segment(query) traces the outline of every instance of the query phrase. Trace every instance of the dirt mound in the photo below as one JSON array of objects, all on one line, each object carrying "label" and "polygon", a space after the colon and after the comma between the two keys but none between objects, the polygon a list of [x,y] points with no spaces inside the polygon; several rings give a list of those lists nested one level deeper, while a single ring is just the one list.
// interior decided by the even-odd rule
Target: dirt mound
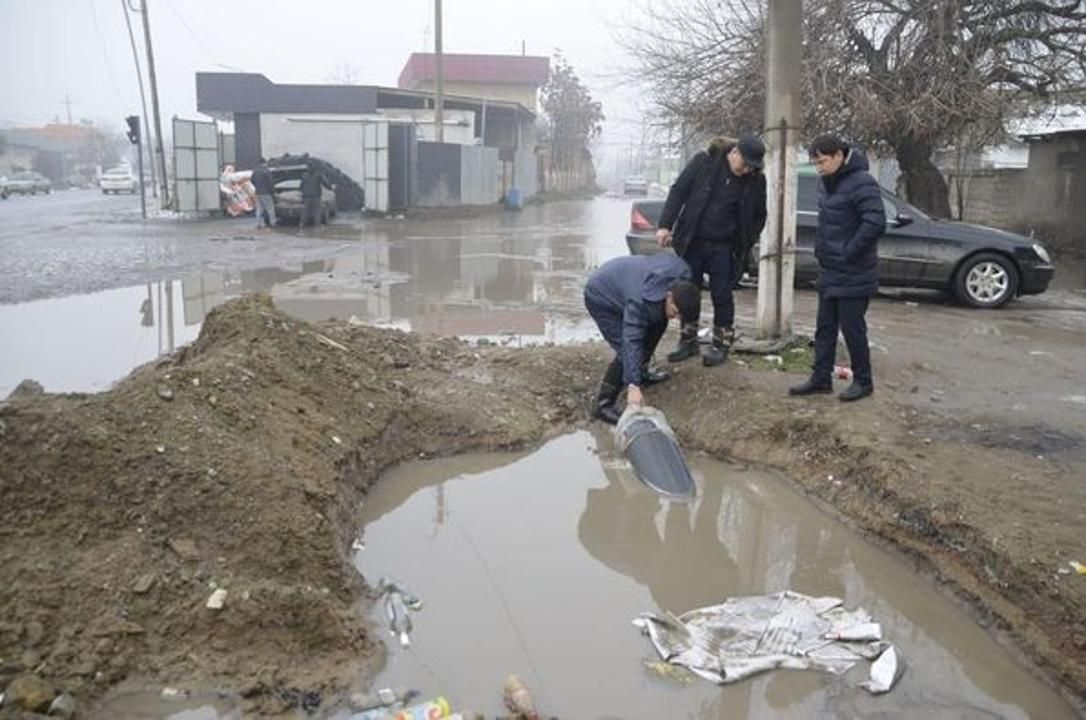
[{"label": "dirt mound", "polygon": [[[318,328],[283,317],[263,296],[229,303],[210,314],[198,341],[169,358],[143,367],[105,394],[88,396],[19,394],[0,408],[0,503],[5,509],[0,532],[0,688],[19,673],[34,671],[81,697],[94,697],[126,677],[143,676],[150,682],[223,681],[250,697],[250,710],[264,715],[287,710],[292,687],[318,691],[349,686],[379,657],[380,645],[366,626],[358,602],[364,584],[347,559],[361,493],[382,469],[406,458],[469,449],[522,447],[580,415],[575,398],[596,366],[591,351],[561,351],[563,362],[549,362],[546,350],[530,359],[500,348],[474,350],[456,341],[346,325]],[[228,590],[224,609],[211,611],[204,604],[218,587]]]}]

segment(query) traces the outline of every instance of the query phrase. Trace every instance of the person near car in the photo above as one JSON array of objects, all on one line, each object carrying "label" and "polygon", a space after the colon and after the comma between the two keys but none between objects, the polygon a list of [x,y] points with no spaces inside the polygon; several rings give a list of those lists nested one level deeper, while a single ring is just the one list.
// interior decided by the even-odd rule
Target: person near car
[{"label": "person near car", "polygon": [[320,224],[321,202],[321,197],[323,178],[314,166],[310,164],[306,169],[301,181],[301,191],[303,202],[303,212],[301,224],[305,226]]},{"label": "person near car", "polygon": [[828,134],[814,138],[809,148],[809,154],[820,177],[815,255],[819,268],[816,284],[818,299],[813,372],[807,382],[789,389],[790,394],[800,396],[831,392],[838,332],[843,334],[851,363],[853,383],[838,396],[843,401],[854,401],[872,395],[874,388],[865,317],[870,298],[878,289],[878,240],[886,230],[886,218],[880,185],[868,171],[868,161],[860,149],[850,146],[837,136]]},{"label": "person near car", "polygon": [[257,228],[266,227],[275,227],[276,219],[273,194],[274,194],[274,187],[272,175],[265,159],[261,157],[260,164],[252,171],[251,180],[254,188],[256,199],[255,213],[257,220]]},{"label": "person near car", "polygon": [[[706,367],[726,363],[735,336],[734,323],[735,309],[733,288],[749,250],[760,234],[766,222],[766,181],[762,171],[766,147],[758,137],[748,134],[739,139],[717,138],[690,160],[670,189],[658,225],[656,240],[661,247],[671,246],[688,264],[696,281],[708,273],[714,313],[711,346],[702,359]],[[679,362],[699,355],[698,336],[699,323],[697,317],[681,326],[678,347],[668,355],[669,362]]]},{"label": "person near car", "polygon": [[700,308],[700,288],[691,281],[692,274],[687,263],[671,253],[648,256],[622,256],[606,262],[589,277],[584,290],[585,306],[604,338],[617,354],[606,370],[593,405],[593,416],[615,425],[620,414],[616,406],[621,391],[625,387],[627,406],[636,407],[643,403],[642,388],[666,380],[668,374],[649,370],[649,362],[671,319],[678,318],[685,323],[697,318]]}]

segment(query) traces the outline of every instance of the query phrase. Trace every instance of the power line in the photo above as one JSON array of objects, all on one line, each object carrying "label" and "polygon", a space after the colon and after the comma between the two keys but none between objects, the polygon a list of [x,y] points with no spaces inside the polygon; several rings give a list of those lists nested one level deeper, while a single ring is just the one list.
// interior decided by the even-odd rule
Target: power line
[{"label": "power line", "polygon": [[122,95],[118,85],[110,63],[106,46],[100,27],[95,7],[95,0],[88,0],[90,6],[95,32],[99,42],[105,64],[112,88],[119,103],[123,106],[127,104],[127,100]]},{"label": "power line", "polygon": [[171,0],[165,0],[167,5],[176,18],[185,29],[193,40],[198,44],[213,62],[215,66],[239,72],[244,72],[244,70],[221,63],[217,55],[194,31],[177,9]]}]

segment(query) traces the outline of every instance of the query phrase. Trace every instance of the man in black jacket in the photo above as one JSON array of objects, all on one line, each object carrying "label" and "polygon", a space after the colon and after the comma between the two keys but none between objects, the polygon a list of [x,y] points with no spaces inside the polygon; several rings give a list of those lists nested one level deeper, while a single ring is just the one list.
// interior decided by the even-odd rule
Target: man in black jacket
[{"label": "man in black jacket", "polygon": [[620,256],[605,263],[590,276],[584,291],[585,305],[604,338],[616,353],[603,378],[592,409],[593,416],[612,424],[616,423],[620,414],[615,405],[623,388],[627,390],[627,406],[642,405],[642,388],[662,379],[652,375],[648,368],[649,362],[670,320],[679,316],[684,323],[696,318],[700,307],[700,288],[692,282],[689,267],[680,259],[669,253],[650,256]]},{"label": "man in black jacket", "polygon": [[832,380],[838,332],[844,335],[853,371],[853,383],[838,396],[843,401],[854,401],[873,394],[873,382],[865,316],[870,297],[876,294],[878,286],[878,262],[877,241],[886,230],[886,217],[880,186],[868,170],[868,161],[859,149],[851,147],[834,135],[822,135],[811,142],[809,153],[821,178],[818,202],[818,222],[814,253],[820,267],[817,280],[818,302],[813,373],[806,382],[789,390],[790,395],[806,395],[832,392]]},{"label": "man in black jacket", "polygon": [[[750,248],[762,231],[766,220],[766,181],[761,172],[764,160],[765,146],[756,136],[748,135],[736,141],[718,137],[691,159],[670,189],[660,220],[656,238],[661,247],[673,246],[676,253],[688,263],[697,282],[708,272],[714,312],[712,346],[702,359],[707,367],[726,362],[734,336],[734,301],[732,290]],[[668,355],[669,362],[679,362],[698,354],[698,322],[683,324],[678,347]]]}]

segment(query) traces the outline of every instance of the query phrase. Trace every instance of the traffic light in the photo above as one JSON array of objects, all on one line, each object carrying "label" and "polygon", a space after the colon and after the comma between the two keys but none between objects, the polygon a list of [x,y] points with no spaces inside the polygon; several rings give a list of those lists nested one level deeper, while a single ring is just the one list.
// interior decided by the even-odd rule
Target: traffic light
[{"label": "traffic light", "polygon": [[126,120],[128,127],[126,134],[131,144],[138,145],[140,142],[140,120],[139,116],[127,116]]}]

